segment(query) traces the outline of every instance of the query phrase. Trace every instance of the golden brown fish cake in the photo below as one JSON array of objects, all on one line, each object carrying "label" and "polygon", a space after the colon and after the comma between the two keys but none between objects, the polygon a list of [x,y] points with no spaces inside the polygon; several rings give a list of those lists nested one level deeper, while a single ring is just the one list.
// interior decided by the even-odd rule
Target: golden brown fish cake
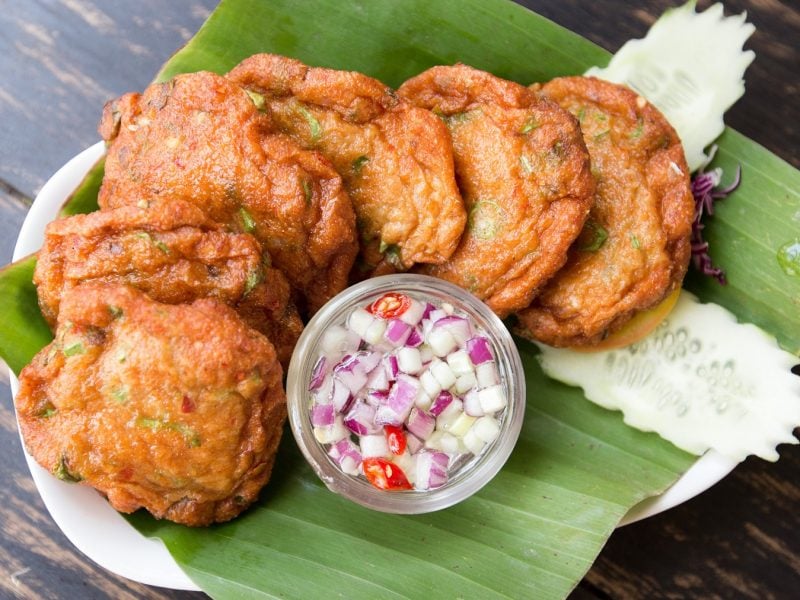
[{"label": "golden brown fish cake", "polygon": [[262,252],[261,246],[251,234],[226,232],[223,227],[213,222],[196,206],[185,201],[156,199],[152,201],[142,200],[139,206],[129,206],[56,220],[49,224],[45,232],[45,243],[39,252],[34,278],[42,314],[51,326],[55,327],[61,297],[71,288],[88,281],[133,285],[158,302],[178,304],[205,297],[214,298],[235,308],[248,324],[266,335],[275,346],[282,364],[287,367],[295,344],[302,330],[302,322],[291,300],[289,285],[282,273],[269,265],[269,255]]},{"label": "golden brown fish cake", "polygon": [[246,92],[225,78],[208,72],[180,75],[169,82],[151,85],[143,94],[128,94],[106,105],[100,127],[101,135],[109,144],[99,202],[103,210],[137,203],[143,198],[167,197],[195,203],[214,220],[240,231],[252,232],[313,312],[345,286],[357,249],[354,213],[339,176],[321,153],[302,149],[285,135],[277,133],[269,117],[258,110]]},{"label": "golden brown fish cake", "polygon": [[146,507],[154,516],[193,526],[229,520],[253,503],[270,475],[286,413],[284,393],[281,386],[282,372],[271,344],[263,335],[246,326],[232,309],[214,300],[202,299],[188,305],[161,305],[131,287],[100,284],[86,284],[69,290],[62,300],[55,340],[41,351],[20,374],[20,390],[15,401],[25,446],[37,462],[63,480],[80,482],[102,491],[114,508],[127,513]]},{"label": "golden brown fish cake", "polygon": [[306,148],[318,149],[331,161],[342,176],[354,206],[363,247],[359,269],[369,271],[384,259],[397,269],[406,270],[416,263],[442,263],[453,254],[464,228],[466,213],[454,176],[452,151],[446,126],[428,111],[399,100],[391,89],[379,81],[360,73],[321,68],[311,68],[294,59],[270,54],[259,54],[247,58],[228,74],[228,78],[261,96],[267,111],[279,127]]},{"label": "golden brown fish cake", "polygon": [[681,285],[690,257],[690,236],[694,210],[689,174],[680,140],[674,130],[656,108],[626,87],[592,78],[568,77],[553,80],[541,87],[541,93],[556,102],[579,118],[597,182],[596,200],[584,231],[570,251],[567,264],[545,287],[528,309],[519,313],[519,333],[552,345],[563,346],[584,346],[596,343],[628,321],[636,312],[654,306]]},{"label": "golden brown fish cake", "polygon": [[446,264],[421,267],[421,272],[446,279],[469,290],[485,301],[498,315],[503,316],[527,306],[537,291],[564,263],[567,249],[580,232],[589,210],[594,190],[587,153],[576,120],[549,100],[538,99],[531,89],[464,65],[434,67],[405,82],[397,93],[410,102],[438,113],[447,121],[452,138],[458,182],[468,211],[468,225],[457,250]]}]

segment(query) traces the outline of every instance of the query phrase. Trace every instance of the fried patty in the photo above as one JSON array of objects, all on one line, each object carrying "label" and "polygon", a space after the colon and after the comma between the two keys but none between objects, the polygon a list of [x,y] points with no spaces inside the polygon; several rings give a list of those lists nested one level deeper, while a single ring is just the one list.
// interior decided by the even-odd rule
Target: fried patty
[{"label": "fried patty", "polygon": [[567,264],[545,287],[528,309],[519,313],[519,333],[551,345],[562,346],[587,346],[598,342],[625,323],[638,311],[652,307],[681,285],[690,257],[690,234],[694,211],[689,172],[679,138],[662,114],[644,99],[625,87],[593,78],[567,77],[554,80],[540,87],[540,93],[569,111],[579,119],[597,183],[595,202],[583,233],[570,250]]},{"label": "fried patty", "polygon": [[116,510],[128,513],[144,507],[156,517],[194,526],[232,519],[252,503],[270,476],[286,413],[284,392],[281,387],[282,371],[270,342],[261,334],[246,326],[232,309],[214,300],[204,299],[178,306],[157,303],[130,287],[101,284],[86,284],[71,289],[62,297],[55,340],[42,350],[20,374],[20,390],[15,402],[25,445],[37,462],[63,480],[83,483],[101,491]]},{"label": "fried patty", "polygon": [[139,206],[129,206],[56,220],[46,227],[44,245],[39,252],[34,278],[42,313],[53,329],[56,323],[61,298],[67,291],[84,282],[128,284],[146,293],[156,301],[171,304],[186,303],[202,297],[214,298],[235,308],[248,324],[265,334],[275,346],[282,365],[287,366],[295,344],[302,330],[302,322],[291,300],[289,286],[283,274],[269,265],[269,255],[264,253],[258,241],[250,234],[230,232],[212,221],[196,205],[180,200],[157,199],[150,201],[142,200]]},{"label": "fried patty", "polygon": [[444,264],[421,267],[420,271],[456,283],[484,300],[498,315],[503,316],[528,306],[537,291],[565,262],[567,249],[579,234],[589,211],[594,191],[587,152],[576,120],[564,110],[525,87],[464,65],[434,67],[405,82],[398,91],[401,98],[434,112],[447,122],[452,140],[457,178],[468,212],[467,228],[454,255]]},{"label": "fried patty", "polygon": [[223,77],[207,72],[179,75],[169,82],[150,85],[143,94],[128,94],[106,105],[100,127],[101,135],[109,144],[99,202],[103,210],[139,203],[141,199],[170,198],[194,203],[214,220],[239,231],[252,233],[261,243],[298,293],[301,303],[312,312],[344,287],[357,250],[354,212],[340,177],[329,162],[318,152],[305,150],[285,135],[278,132],[270,118],[258,109],[246,91]]},{"label": "fried patty", "polygon": [[399,99],[391,89],[377,80],[360,73],[321,68],[311,68],[294,59],[270,54],[259,54],[247,58],[228,74],[228,78],[258,95],[277,126],[305,148],[319,150],[330,160],[341,175],[352,200],[363,247],[360,268],[371,272],[382,259],[397,269],[406,270],[416,263],[441,263],[448,259],[456,249],[466,221],[464,205],[455,182],[452,152],[446,127],[436,116]]}]

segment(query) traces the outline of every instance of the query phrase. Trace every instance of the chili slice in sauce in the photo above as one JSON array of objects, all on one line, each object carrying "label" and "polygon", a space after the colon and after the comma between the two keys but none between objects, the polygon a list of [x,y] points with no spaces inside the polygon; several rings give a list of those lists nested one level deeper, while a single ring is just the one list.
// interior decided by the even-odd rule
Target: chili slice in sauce
[{"label": "chili slice in sauce", "polygon": [[394,292],[390,292],[385,294],[373,302],[366,310],[376,316],[385,319],[395,318],[398,317],[407,311],[411,304],[410,298],[403,294]]},{"label": "chili slice in sauce", "polygon": [[402,455],[406,448],[407,443],[403,428],[398,426],[386,425],[384,428],[388,446],[393,455]]},{"label": "chili slice in sauce", "polygon": [[364,473],[367,479],[374,487],[384,490],[409,490],[413,488],[406,476],[400,467],[388,460],[381,458],[368,458],[363,460],[362,465]]}]

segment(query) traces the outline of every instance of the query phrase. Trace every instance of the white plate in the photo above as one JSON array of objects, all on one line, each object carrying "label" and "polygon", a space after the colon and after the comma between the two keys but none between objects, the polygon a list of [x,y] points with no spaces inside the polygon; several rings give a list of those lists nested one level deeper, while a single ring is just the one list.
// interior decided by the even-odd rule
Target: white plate
[{"label": "white plate", "polygon": [[[71,542],[90,559],[113,573],[144,584],[187,590],[199,590],[177,565],[161,541],[143,537],[93,489],[61,482],[38,465],[26,452],[25,456],[35,483],[48,510],[56,523]],[[100,142],[81,153],[67,163],[45,184],[32,206],[22,226],[12,259],[17,260],[38,250],[42,244],[45,225],[56,217],[61,207],[89,170],[104,153],[104,144]],[[644,501],[631,509],[621,522],[621,526],[659,513],[695,496],[713,485],[728,474],[738,463],[711,451],[702,457],[664,494]],[[18,381],[12,377],[11,388],[15,396],[18,390]]]}]

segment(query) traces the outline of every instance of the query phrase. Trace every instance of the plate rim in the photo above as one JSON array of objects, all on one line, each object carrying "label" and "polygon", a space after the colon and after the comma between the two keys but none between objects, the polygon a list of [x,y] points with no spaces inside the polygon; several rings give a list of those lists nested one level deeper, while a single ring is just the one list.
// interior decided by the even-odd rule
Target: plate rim
[{"label": "plate rim", "polygon": [[[181,590],[202,591],[179,566],[160,539],[146,537],[133,527],[94,490],[85,486],[75,486],[57,479],[39,465],[28,453],[20,433],[20,440],[26,461],[39,494],[53,520],[71,543],[89,559],[112,573],[143,584]],[[16,261],[38,250],[43,242],[45,225],[56,217],[61,207],[78,186],[88,172],[105,153],[105,144],[101,141],[77,154],[52,175],[36,196],[19,232],[12,259]],[[709,449],[675,482],[663,494],[646,498],[629,510],[619,523],[619,527],[639,521],[670,509],[698,495],[716,484],[734,469],[739,462]],[[11,372],[10,382],[13,399],[20,388],[17,378]],[[109,527],[117,534],[110,535]],[[104,519],[96,519],[99,513]]]}]

